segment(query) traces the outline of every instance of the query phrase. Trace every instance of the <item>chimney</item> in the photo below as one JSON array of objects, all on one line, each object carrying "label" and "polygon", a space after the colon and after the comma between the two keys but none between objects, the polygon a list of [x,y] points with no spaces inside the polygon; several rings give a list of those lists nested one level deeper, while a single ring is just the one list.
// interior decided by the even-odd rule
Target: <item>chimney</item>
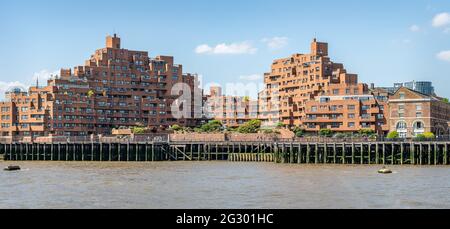
[{"label": "chimney", "polygon": [[107,48],[120,49],[121,47],[121,40],[118,36],[117,38],[117,34],[113,34],[115,35],[113,37],[109,36],[106,39],[106,46]]}]

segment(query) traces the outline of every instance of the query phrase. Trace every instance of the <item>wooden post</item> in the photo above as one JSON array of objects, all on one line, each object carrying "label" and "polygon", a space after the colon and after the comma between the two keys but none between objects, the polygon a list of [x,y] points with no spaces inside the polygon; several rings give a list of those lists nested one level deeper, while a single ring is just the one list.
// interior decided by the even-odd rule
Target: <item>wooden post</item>
[{"label": "wooden post", "polygon": [[364,164],[364,145],[365,144],[361,143],[361,149],[360,147],[361,151],[361,159],[360,163],[361,165]]},{"label": "wooden post", "polygon": [[375,149],[376,150],[375,157],[375,162],[376,160],[375,164],[378,165],[379,163],[379,144],[377,141]]},{"label": "wooden post", "polygon": [[127,151],[126,149],[127,157],[127,162],[131,161],[130,160],[130,143],[127,143]]},{"label": "wooden post", "polygon": [[392,159],[391,160],[391,164],[394,165],[395,163],[394,159],[395,157],[394,152],[395,154],[395,146],[396,145],[392,144],[391,151],[391,155]]},{"label": "wooden post", "polygon": [[[202,149],[201,145],[199,145],[198,150],[198,156],[197,160],[200,161],[201,159],[201,147]],[[203,145],[203,148],[205,148],[205,145]]]},{"label": "wooden post", "polygon": [[337,149],[336,144],[335,142],[333,146],[334,154],[333,159],[333,163],[336,164],[337,160]]},{"label": "wooden post", "polygon": [[294,150],[292,142],[290,145],[290,163],[294,163]]},{"label": "wooden post", "polygon": [[444,163],[443,161],[444,165],[448,165],[448,145],[449,144],[445,143],[444,150]]},{"label": "wooden post", "polygon": [[355,165],[355,143],[352,143],[352,165]]},{"label": "wooden post", "polygon": [[438,154],[437,156],[439,149],[439,148],[436,142],[434,145],[434,164],[437,165],[438,165]]},{"label": "wooden post", "polygon": [[91,161],[94,161],[95,160],[94,156],[95,158],[94,154],[95,156],[94,144],[92,141],[91,146]]},{"label": "wooden post", "polygon": [[420,147],[419,150],[419,161],[420,165],[423,165],[423,145],[421,142],[419,146]]},{"label": "wooden post", "polygon": [[400,143],[401,147],[401,148],[400,152],[401,150],[400,160],[400,164],[403,165],[404,161],[404,143]]},{"label": "wooden post", "polygon": [[319,150],[318,143],[316,143],[314,148],[315,150],[315,164],[318,164],[319,162]]},{"label": "wooden post", "polygon": [[[24,146],[26,147],[25,152],[25,157],[27,162],[29,159],[28,157],[29,151],[28,147],[29,149],[29,144],[28,143]],[[5,144],[5,149],[4,153],[6,153],[6,146]]]},{"label": "wooden post", "polygon": [[139,143],[136,143],[136,150],[135,148],[136,155],[136,159],[135,157],[136,160],[134,161],[138,162],[139,160]]},{"label": "wooden post", "polygon": [[307,143],[307,147],[306,160],[306,164],[310,164],[310,149],[311,151],[310,145],[311,144]]},{"label": "wooden post", "polygon": [[111,162],[112,160],[112,145],[113,144],[109,143],[108,148],[108,155],[109,153],[108,157],[108,161]]},{"label": "wooden post", "polygon": [[431,156],[432,152],[431,151],[431,143],[429,143],[428,146],[428,165],[431,165]]},{"label": "wooden post", "polygon": [[155,160],[155,146],[153,142],[152,144],[152,162],[156,161]]}]

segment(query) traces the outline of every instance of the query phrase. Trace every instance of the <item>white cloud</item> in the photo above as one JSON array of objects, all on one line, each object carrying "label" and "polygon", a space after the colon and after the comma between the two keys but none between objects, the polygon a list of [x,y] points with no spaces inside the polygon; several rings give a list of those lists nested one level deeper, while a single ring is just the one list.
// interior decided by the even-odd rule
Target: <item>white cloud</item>
[{"label": "white cloud", "polygon": [[441,13],[434,16],[432,23],[433,27],[443,27],[449,25],[450,25],[450,13],[444,12],[446,13]]},{"label": "white cloud", "polygon": [[44,86],[51,77],[52,79],[52,76],[55,76],[59,74],[61,72],[57,71],[50,71],[45,69],[38,72],[34,73],[32,80],[34,84],[38,78],[41,85],[42,82]]},{"label": "white cloud", "polygon": [[418,32],[422,29],[417,25],[413,25],[408,29],[412,32]]},{"label": "white cloud", "polygon": [[29,86],[26,85],[22,83],[17,81],[13,82],[6,82],[0,81],[0,98],[3,99],[5,95],[6,92],[10,91],[15,88],[19,88],[24,91],[28,91],[27,90]]},{"label": "white cloud", "polygon": [[275,37],[271,38],[266,38],[262,39],[262,42],[266,44],[270,49],[275,50],[281,49],[288,45],[289,41],[289,38],[285,37]]},{"label": "white cloud", "polygon": [[42,71],[34,73],[32,79],[31,77],[30,81],[24,83],[17,81],[12,82],[8,82],[0,81],[0,99],[4,99],[5,93],[15,88],[19,88],[24,91],[27,91],[30,86],[35,86],[37,78],[38,79],[39,79],[40,86],[44,86],[47,85],[47,80],[51,78],[53,76],[59,75],[59,71],[54,71],[42,70]]},{"label": "white cloud", "polygon": [[437,54],[437,58],[440,60],[450,62],[450,50],[446,51],[443,51]]},{"label": "white cloud", "polygon": [[240,76],[241,81],[242,80],[251,81],[258,81],[263,79],[262,75],[256,74],[252,74],[254,75],[248,75]]},{"label": "white cloud", "polygon": [[198,54],[235,54],[233,55],[240,54],[253,54],[257,52],[257,48],[253,47],[250,42],[243,42],[239,43],[235,43],[229,44],[229,45],[224,43],[216,45],[215,47],[212,47],[206,44],[199,45],[194,51]]}]

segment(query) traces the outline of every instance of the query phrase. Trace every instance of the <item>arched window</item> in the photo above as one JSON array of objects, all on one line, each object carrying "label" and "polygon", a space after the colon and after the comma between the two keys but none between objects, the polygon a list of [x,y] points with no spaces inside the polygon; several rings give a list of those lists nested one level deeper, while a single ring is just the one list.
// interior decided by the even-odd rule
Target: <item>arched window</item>
[{"label": "arched window", "polygon": [[407,129],[407,125],[406,122],[400,122],[397,124],[397,128],[395,129],[400,130],[406,130]]},{"label": "arched window", "polygon": [[425,131],[425,125],[422,121],[418,121],[414,123],[413,127],[414,135],[423,134]]},{"label": "arched window", "polygon": [[423,130],[425,127],[424,123],[420,121],[419,121],[415,123],[414,126],[414,130]]}]

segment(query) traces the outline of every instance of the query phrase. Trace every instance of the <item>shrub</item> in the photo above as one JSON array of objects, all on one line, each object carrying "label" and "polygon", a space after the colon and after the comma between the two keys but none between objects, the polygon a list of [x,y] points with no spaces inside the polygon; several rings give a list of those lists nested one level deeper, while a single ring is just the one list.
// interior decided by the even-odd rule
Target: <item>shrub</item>
[{"label": "shrub", "polygon": [[299,138],[304,136],[305,134],[305,130],[299,127],[295,127],[293,131],[294,132],[296,137],[300,137]]},{"label": "shrub", "polygon": [[264,134],[272,134],[275,132],[271,129],[266,129],[262,131]]},{"label": "shrub", "polygon": [[220,131],[221,130],[223,126],[221,122],[217,120],[213,120],[208,123],[201,126],[201,132],[207,132],[207,133]]},{"label": "shrub", "polygon": [[426,139],[434,139],[437,137],[434,135],[435,134],[431,132],[427,132],[423,134]]},{"label": "shrub", "polygon": [[261,126],[262,122],[259,120],[253,120],[244,124],[237,129],[238,132],[241,133],[257,133],[259,130]]},{"label": "shrub", "polygon": [[346,137],[347,135],[343,133],[338,133],[336,134],[332,137],[339,139],[347,138]]},{"label": "shrub", "polygon": [[387,136],[388,139],[398,139],[400,137],[398,132],[396,131],[392,131],[394,132],[390,132]]},{"label": "shrub", "polygon": [[332,137],[333,135],[333,131],[329,129],[322,129],[319,131],[319,135],[323,137]]},{"label": "shrub", "polygon": [[141,127],[134,127],[132,130],[133,133],[136,134],[144,134],[146,129]]},{"label": "shrub", "polygon": [[415,140],[421,141],[426,140],[426,138],[424,134],[418,134],[415,136]]},{"label": "shrub", "polygon": [[305,134],[305,130],[299,127],[294,127],[294,129],[292,131],[295,133],[296,137],[303,137]]},{"label": "shrub", "polygon": [[280,122],[278,122],[276,126],[278,127],[276,128],[283,128],[287,126],[283,123],[281,122]]},{"label": "shrub", "polygon": [[175,124],[176,125],[171,126],[170,129],[174,131],[180,131],[184,129],[180,126]]},{"label": "shrub", "polygon": [[377,133],[373,130],[371,129],[362,129],[359,131],[357,132],[362,136],[368,137]]}]

